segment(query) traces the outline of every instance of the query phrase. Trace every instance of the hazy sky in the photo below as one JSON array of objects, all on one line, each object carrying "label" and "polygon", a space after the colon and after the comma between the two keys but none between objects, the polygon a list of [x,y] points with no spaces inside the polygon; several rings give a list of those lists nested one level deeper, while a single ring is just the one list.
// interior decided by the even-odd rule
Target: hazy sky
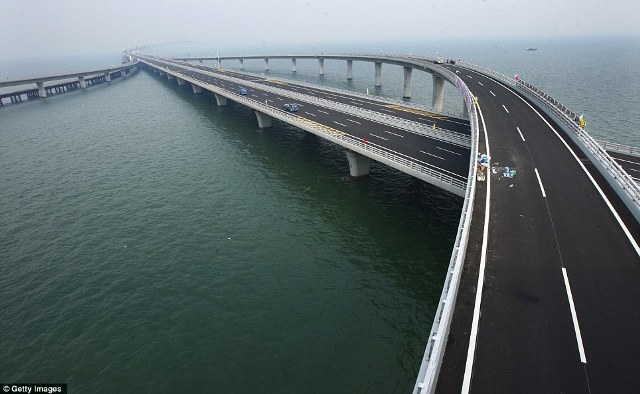
[{"label": "hazy sky", "polygon": [[158,42],[179,41],[195,41],[211,43],[223,49],[236,48],[286,48],[299,49],[310,46],[318,48],[324,43],[346,43],[410,41],[439,41],[472,37],[476,38],[599,35],[640,35],[640,1],[636,0],[330,0],[156,0],[152,1],[132,0],[0,0],[0,55],[16,55],[102,52]]}]

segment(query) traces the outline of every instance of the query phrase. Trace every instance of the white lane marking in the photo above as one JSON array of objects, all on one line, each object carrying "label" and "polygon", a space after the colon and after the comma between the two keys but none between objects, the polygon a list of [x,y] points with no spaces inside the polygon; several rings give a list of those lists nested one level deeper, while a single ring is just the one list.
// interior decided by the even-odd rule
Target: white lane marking
[{"label": "white lane marking", "polygon": [[345,119],[348,121],[353,122],[351,123],[361,124],[360,122],[350,119]]},{"label": "white lane marking", "polygon": [[521,138],[524,143],[525,141],[525,139],[518,126],[517,129],[517,130],[520,135]]},{"label": "white lane marking", "polygon": [[[490,204],[491,176],[486,179],[487,185],[482,247],[481,248],[481,259],[479,267],[479,273],[476,288],[476,293],[470,338],[466,362],[462,388],[461,393],[468,394],[470,390],[471,379],[476,347],[478,329],[480,314],[486,263],[486,258],[488,243],[488,232],[490,209]],[[485,140],[485,147],[486,153],[490,158],[489,141],[485,121],[479,104],[476,104],[483,125]]]},{"label": "white lane marking", "polygon": [[636,169],[629,168],[630,171],[640,172],[640,170]]},{"label": "white lane marking", "polygon": [[508,114],[509,112],[505,105],[502,105],[504,109]]},{"label": "white lane marking", "polygon": [[372,133],[370,133],[370,135],[381,139],[387,141],[388,139],[389,138],[382,137]]},{"label": "white lane marking", "polygon": [[390,132],[392,131],[383,130],[383,132],[396,136],[402,138],[404,138],[404,136],[396,133]]},{"label": "white lane marking", "polygon": [[320,112],[328,115],[329,113],[325,111],[318,109],[318,112]]},{"label": "white lane marking", "polygon": [[485,86],[481,83],[483,82],[478,81],[478,84],[482,86]]},{"label": "white lane marking", "polygon": [[420,150],[421,153],[435,157],[442,160],[446,160],[445,159],[439,156]]},{"label": "white lane marking", "polygon": [[539,184],[542,194],[543,197],[546,198],[546,195],[545,190],[543,185],[538,171],[536,167],[534,170],[536,174]]},{"label": "white lane marking", "polygon": [[470,75],[465,75],[469,78],[472,79],[472,76]]},{"label": "white lane marking", "polygon": [[495,93],[490,90],[489,92],[495,97],[496,97]]},{"label": "white lane marking", "polygon": [[283,101],[285,99],[278,97],[277,96],[277,100]]},{"label": "white lane marking", "polygon": [[514,91],[495,79],[494,81],[513,94],[533,110],[556,135],[557,137],[564,145],[574,158],[588,178],[592,183],[611,212],[628,239],[635,251],[640,257],[640,247],[628,229],[626,225],[622,220],[617,211],[613,206],[591,174],[589,172],[574,151],[551,124],[530,104],[522,97]]},{"label": "white lane marking", "polygon": [[316,117],[316,115],[312,113],[308,112],[304,112],[307,114],[311,116]]},{"label": "white lane marking", "polygon": [[580,356],[580,361],[586,365],[586,357],[582,340],[581,333],[578,321],[572,294],[569,283],[567,272],[565,267],[562,267],[562,271],[567,294],[569,302],[577,343]]},{"label": "white lane marking", "polygon": [[457,152],[453,151],[440,147],[436,146],[435,148],[440,150],[448,152],[453,154],[458,155],[460,156],[461,154]]},{"label": "white lane marking", "polygon": [[348,126],[344,124],[336,121],[333,121],[333,123],[340,125],[344,127],[346,127]]}]

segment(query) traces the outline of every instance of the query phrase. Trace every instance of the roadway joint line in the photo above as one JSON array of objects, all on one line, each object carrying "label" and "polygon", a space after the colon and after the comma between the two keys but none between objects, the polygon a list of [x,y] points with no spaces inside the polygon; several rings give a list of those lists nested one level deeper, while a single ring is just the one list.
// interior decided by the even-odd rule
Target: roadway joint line
[{"label": "roadway joint line", "polygon": [[565,286],[570,307],[576,338],[580,357],[580,361],[584,364],[586,364],[586,357],[582,340],[581,333],[578,321],[574,303],[566,269],[565,267],[562,267],[562,271],[564,279]]},{"label": "roadway joint line", "polygon": [[546,195],[545,190],[543,185],[538,171],[537,168],[534,169],[542,194],[543,197],[546,198]]}]

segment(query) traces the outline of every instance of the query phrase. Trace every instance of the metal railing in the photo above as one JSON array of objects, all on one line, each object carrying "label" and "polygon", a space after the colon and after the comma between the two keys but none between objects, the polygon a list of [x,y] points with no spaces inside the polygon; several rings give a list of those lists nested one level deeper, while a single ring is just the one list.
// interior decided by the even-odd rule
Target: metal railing
[{"label": "metal railing", "polygon": [[633,156],[640,157],[640,149],[639,147],[620,144],[602,140],[595,140],[601,147],[607,151],[617,152],[618,153],[627,154]]}]

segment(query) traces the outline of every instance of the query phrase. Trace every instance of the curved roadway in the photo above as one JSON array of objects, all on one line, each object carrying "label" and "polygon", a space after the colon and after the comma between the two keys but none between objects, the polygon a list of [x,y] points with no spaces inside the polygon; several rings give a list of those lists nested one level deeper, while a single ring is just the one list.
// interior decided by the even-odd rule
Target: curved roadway
[{"label": "curved roadway", "polygon": [[[480,309],[474,311],[464,296],[459,298],[449,339],[455,345],[447,348],[438,383],[437,393],[461,392],[466,362],[473,367],[467,370],[467,383],[472,393],[623,393],[636,391],[640,386],[640,261],[636,240],[640,239],[638,224],[578,150],[553,122],[540,115],[519,95],[499,82],[471,70],[449,65],[449,69],[458,73],[478,98],[478,107],[485,122],[490,154],[498,173],[490,175],[490,207],[486,259]],[[460,325],[473,312],[480,314],[474,353],[467,360],[470,327]],[[514,178],[503,177],[501,169],[505,165],[517,171]],[[461,293],[475,293],[476,281],[461,289]]]}]

